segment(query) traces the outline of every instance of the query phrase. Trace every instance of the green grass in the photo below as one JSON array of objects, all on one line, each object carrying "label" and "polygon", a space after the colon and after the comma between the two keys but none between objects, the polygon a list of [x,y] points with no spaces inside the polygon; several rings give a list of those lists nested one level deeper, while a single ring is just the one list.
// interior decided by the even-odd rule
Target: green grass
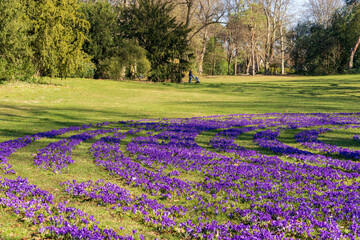
[{"label": "green grass", "polygon": [[250,77],[246,76],[236,77],[223,76],[219,77],[205,77],[201,79],[201,84],[185,84],[158,83],[79,79],[45,79],[46,84],[11,83],[0,85],[0,141],[6,140],[32,133],[63,127],[93,122],[153,118],[169,118],[242,113],[295,112],[355,112],[359,111],[358,103],[360,99],[360,75],[342,75],[340,76],[314,77],[300,77],[262,76]]},{"label": "green grass", "polygon": [[[200,84],[179,84],[79,79],[43,79],[44,84],[32,84],[17,82],[0,85],[0,142],[29,134],[70,126],[107,121],[171,118],[245,113],[292,112],[359,112],[360,84],[360,75],[345,75],[343,76],[311,77],[290,76],[286,77],[275,76],[237,77],[203,77]],[[119,184],[120,181],[101,168],[95,166],[89,152],[92,143],[101,136],[81,144],[73,151],[73,157],[76,161],[69,170],[60,175],[33,167],[32,160],[36,151],[50,143],[73,134],[69,133],[54,139],[44,139],[37,141],[12,155],[11,160],[15,170],[20,176],[28,178],[30,182],[54,194],[56,201],[70,199],[62,190],[58,183],[68,180],[76,179],[81,181],[102,179]],[[131,234],[131,229],[138,229],[139,233],[151,238],[159,237],[157,232],[126,216],[116,216],[104,207],[99,207],[95,204],[72,199],[70,204],[87,212],[102,220],[100,225],[118,230],[120,225],[126,228],[121,234]],[[0,238],[10,239],[29,238],[35,230],[27,227],[12,213],[0,208]],[[359,143],[350,139],[357,130],[341,130],[322,135],[320,139],[328,143],[360,149]],[[254,131],[242,135],[235,143],[250,149],[271,155],[270,151],[262,149],[252,142]],[[196,140],[201,147],[211,150],[208,144],[210,140],[219,130],[199,134]],[[291,137],[300,130],[286,130],[279,139],[290,145],[300,147]],[[194,172],[179,176],[193,181],[200,176]],[[162,234],[162,238],[171,240],[172,235]],[[132,189],[132,194],[138,195],[144,192]],[[131,140],[128,138],[123,141],[123,147]]]}]

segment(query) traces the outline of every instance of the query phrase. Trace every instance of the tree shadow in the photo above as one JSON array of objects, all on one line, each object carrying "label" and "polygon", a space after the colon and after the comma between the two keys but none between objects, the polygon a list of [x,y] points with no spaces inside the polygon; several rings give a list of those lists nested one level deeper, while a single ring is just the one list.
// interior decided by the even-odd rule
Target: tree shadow
[{"label": "tree shadow", "polygon": [[[145,113],[129,114],[114,110],[103,110],[71,107],[67,108],[35,106],[28,108],[3,104],[0,104],[0,109],[5,109],[0,114],[0,121],[4,122],[0,126],[0,137],[7,139],[11,139],[28,135],[35,134],[39,132],[48,131],[65,127],[76,126],[93,123],[94,124],[106,121],[113,121],[113,122],[126,119],[130,120],[135,119],[143,119],[151,117]],[[13,124],[14,121],[19,124]],[[6,113],[7,111],[13,113]]]}]

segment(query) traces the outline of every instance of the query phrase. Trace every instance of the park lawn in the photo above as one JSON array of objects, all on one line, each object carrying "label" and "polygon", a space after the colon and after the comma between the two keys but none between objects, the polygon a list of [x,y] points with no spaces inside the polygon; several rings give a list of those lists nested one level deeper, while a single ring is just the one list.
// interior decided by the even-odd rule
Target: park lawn
[{"label": "park lawn", "polygon": [[[48,130],[71,126],[109,121],[188,117],[248,113],[287,112],[291,113],[308,112],[360,112],[359,100],[360,96],[360,75],[344,75],[323,77],[273,76],[240,77],[222,76],[201,78],[201,84],[180,84],[81,79],[42,79],[43,84],[33,84],[16,82],[0,85],[0,142]],[[95,166],[89,152],[91,146],[100,136],[79,145],[72,153],[77,162],[67,171],[60,175],[36,168],[31,161],[38,149],[46,146],[50,143],[75,134],[71,132],[54,139],[41,139],[11,155],[14,170],[21,176],[28,178],[29,182],[52,193],[58,202],[69,198],[59,186],[60,182],[75,179],[81,181],[102,179],[119,184],[118,180],[111,176],[106,171]],[[102,220],[102,226],[118,230],[120,225],[124,227],[123,234],[131,234],[131,229],[138,229],[140,233],[149,238],[159,237],[157,232],[127,217],[119,218],[113,215],[104,207],[98,207],[93,204],[80,202],[76,200],[71,200],[71,205],[87,212]],[[0,237],[20,239],[31,237],[35,230],[24,226],[13,213],[0,208]],[[238,143],[250,149],[256,150],[268,155],[272,153],[257,146],[252,142],[253,133],[248,133],[238,139]],[[344,139],[339,143],[346,145],[354,133],[349,130],[323,136],[324,141]],[[219,131],[214,131],[198,136],[197,143],[206,149],[211,150],[207,142]],[[185,176],[180,176],[190,180],[198,178],[197,174],[189,174]],[[294,132],[289,132],[288,136],[283,137],[285,141],[293,136]],[[160,238],[171,239],[170,235],[163,234]],[[360,150],[360,146],[355,145],[351,148]],[[124,140],[124,147],[130,138]],[[4,176],[15,179],[16,176]],[[110,127],[121,127],[121,124]],[[144,193],[139,190],[136,194]]]},{"label": "park lawn", "polygon": [[323,77],[275,76],[229,76],[201,77],[201,84],[189,83],[178,84],[82,79],[43,79],[44,84],[33,84],[18,82],[0,85],[0,142],[33,133],[69,126],[108,121],[169,118],[246,113],[293,112],[358,112],[360,108],[360,75],[341,75]]}]

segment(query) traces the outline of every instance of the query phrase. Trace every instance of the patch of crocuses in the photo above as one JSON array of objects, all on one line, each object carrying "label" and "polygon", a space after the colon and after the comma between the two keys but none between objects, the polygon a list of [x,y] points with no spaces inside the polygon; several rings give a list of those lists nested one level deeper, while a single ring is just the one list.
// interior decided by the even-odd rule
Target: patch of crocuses
[{"label": "patch of crocuses", "polygon": [[49,145],[44,148],[39,150],[34,160],[35,164],[45,169],[50,169],[54,171],[52,172],[57,172],[61,173],[61,170],[68,167],[68,165],[74,163],[74,161],[71,157],[71,153],[74,148],[81,143],[90,139],[94,138],[95,136],[109,133],[114,132],[119,130],[114,128],[115,129],[110,129],[104,130],[104,129],[88,131],[80,134],[74,135],[67,139],[63,139],[54,143],[50,143]]},{"label": "patch of crocuses", "polygon": [[[89,128],[96,128],[63,139],[39,150],[34,160],[35,165],[61,173],[62,168],[71,168],[76,159],[70,154],[79,144],[99,136],[89,150],[92,156],[90,160],[98,166],[100,171],[108,171],[112,182],[102,180],[81,182],[74,179],[60,184],[69,197],[69,202],[78,199],[89,202],[98,207],[106,209],[119,216],[128,217],[159,234],[166,233],[180,239],[357,239],[360,234],[360,174],[359,151],[327,144],[318,140],[319,135],[331,133],[340,129],[360,128],[360,113],[312,114],[291,114],[269,113],[201,117],[181,119],[148,120],[106,123],[52,131],[57,136],[70,131],[82,131]],[[37,225],[40,236],[52,238],[95,239],[122,239],[145,238],[132,228],[133,236],[122,236],[115,230],[102,228],[92,216],[78,209],[69,207],[67,202],[55,203],[52,193],[40,189],[19,176],[16,180],[0,178],[0,206],[11,210],[32,225]],[[10,170],[11,153],[41,138],[52,135],[40,134],[0,143],[0,156],[6,172]],[[260,150],[253,150],[237,144],[244,134],[252,134],[254,144],[258,145]],[[294,137],[298,144],[288,145],[279,140],[281,133],[288,130],[298,132]],[[113,124],[116,128],[101,128]],[[340,155],[348,160],[335,158]],[[266,149],[266,154],[262,153],[262,149]]]},{"label": "patch of crocuses", "polygon": [[359,141],[360,141],[360,135],[354,135],[353,138],[354,140]]},{"label": "patch of crocuses", "polygon": [[114,231],[110,229],[103,229],[99,228],[94,217],[85,213],[79,209],[67,206],[67,202],[63,202],[55,203],[53,195],[46,191],[42,190],[31,184],[25,179],[19,178],[12,180],[5,178],[0,178],[0,206],[10,209],[17,215],[21,216],[21,219],[30,224],[37,226],[42,238],[49,238],[82,239],[134,239],[130,236],[120,236]]},{"label": "patch of crocuses", "polygon": [[295,135],[295,139],[304,146],[308,148],[317,150],[324,153],[333,154],[338,154],[342,156],[343,157],[350,159],[360,159],[360,151],[356,150],[351,150],[351,149],[334,145],[328,144],[318,140],[318,135],[325,132],[330,131],[332,130],[328,129],[313,129],[311,130],[306,130],[299,133]]}]

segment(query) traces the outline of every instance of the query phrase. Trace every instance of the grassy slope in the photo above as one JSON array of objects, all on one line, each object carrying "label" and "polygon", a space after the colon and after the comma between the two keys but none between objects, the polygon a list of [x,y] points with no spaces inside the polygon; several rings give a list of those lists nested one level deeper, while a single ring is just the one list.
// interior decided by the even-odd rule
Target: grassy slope
[{"label": "grassy slope", "polygon": [[173,117],[188,117],[210,115],[242,113],[291,112],[356,112],[360,110],[358,104],[360,96],[360,75],[352,75],[350,76],[307,77],[280,77],[276,76],[266,77],[215,77],[201,78],[201,85],[191,84],[173,84],[106,81],[81,79],[51,80],[52,84],[46,85],[33,85],[25,83],[16,83],[0,85],[0,141],[32,133],[73,125],[78,125],[84,123],[133,119]]},{"label": "grassy slope", "polygon": [[[191,84],[173,84],[107,81],[78,79],[58,80],[51,79],[51,84],[40,85],[21,83],[15,83],[0,85],[0,141],[11,139],[33,133],[69,126],[93,122],[126,120],[130,119],[187,117],[198,116],[243,113],[287,112],[359,112],[359,104],[360,75],[351,76],[305,77],[215,77],[201,78],[201,85]],[[56,139],[43,139],[13,154],[11,158],[15,170],[20,176],[28,178],[30,182],[54,194],[57,201],[69,198],[61,190],[59,183],[68,180],[76,179],[80,181],[103,179],[107,181],[118,182],[114,177],[109,176],[107,172],[98,168],[93,164],[88,149],[96,139],[83,143],[72,153],[77,162],[65,174],[55,175],[50,172],[40,170],[34,167],[31,160],[37,149],[44,147],[49,143],[73,134],[69,133]],[[125,227],[124,234],[130,234],[132,228],[136,229],[148,237],[156,237],[157,233],[133,220],[126,217],[120,218],[111,214],[103,207],[98,207],[93,204],[74,201],[70,203],[75,207],[80,208],[102,220],[102,225],[118,230],[119,226]],[[28,238],[34,230],[27,228],[10,212],[6,212],[0,208],[0,238]],[[339,132],[334,135],[326,134],[323,140],[334,140],[345,139],[337,143],[347,145],[348,138],[354,134]],[[262,150],[251,142],[253,133],[245,134],[238,143],[250,149]],[[201,146],[208,148],[207,144],[211,137],[216,134],[216,130],[208,136],[199,136],[198,141]],[[162,235],[161,237],[168,239],[172,236]],[[360,146],[348,146],[359,150]],[[188,175],[187,179],[197,177]],[[132,194],[141,194],[135,190]],[[329,139],[335,135],[337,139]]]}]

